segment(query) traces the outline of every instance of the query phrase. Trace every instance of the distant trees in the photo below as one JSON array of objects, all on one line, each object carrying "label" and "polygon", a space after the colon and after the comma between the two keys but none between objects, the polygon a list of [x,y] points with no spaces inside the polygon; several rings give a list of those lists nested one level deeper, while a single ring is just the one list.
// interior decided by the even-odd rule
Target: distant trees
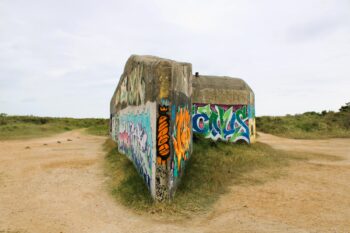
[{"label": "distant trees", "polygon": [[350,102],[346,103],[344,106],[340,106],[342,107],[338,110],[341,112],[350,112]]}]

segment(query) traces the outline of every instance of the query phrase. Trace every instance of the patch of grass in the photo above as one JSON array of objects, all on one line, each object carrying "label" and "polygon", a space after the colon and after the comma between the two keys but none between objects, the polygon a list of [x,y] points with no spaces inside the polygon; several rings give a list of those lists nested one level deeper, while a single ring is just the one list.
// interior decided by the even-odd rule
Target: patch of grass
[{"label": "patch of grass", "polygon": [[149,207],[153,202],[152,198],[144,182],[137,172],[132,163],[125,155],[119,153],[116,145],[111,139],[107,139],[103,146],[107,153],[105,157],[105,173],[109,180],[109,184],[110,190],[113,196],[114,196],[123,203],[128,206],[132,206],[136,205],[139,209],[143,209]]},{"label": "patch of grass", "polygon": [[87,128],[86,132],[93,135],[104,136],[105,136],[109,134],[109,121],[104,119],[98,119],[101,121],[94,122]]},{"label": "patch of grass", "polygon": [[256,118],[257,130],[266,133],[272,134],[283,137],[299,139],[311,139],[334,138],[350,138],[350,110],[344,106],[338,112],[331,112],[324,111],[320,113],[312,112],[308,112],[301,114],[277,117],[265,116]]},{"label": "patch of grass", "polygon": [[[105,150],[107,151],[106,160],[106,174],[109,179],[109,185],[112,195],[120,202],[126,206],[140,212],[147,212],[159,215],[170,215],[174,218],[189,217],[194,212],[199,212],[207,210],[220,196],[228,191],[231,185],[255,185],[263,183],[269,180],[278,178],[284,175],[282,168],[286,166],[293,160],[304,160],[308,159],[306,155],[286,152],[276,150],[265,144],[259,143],[248,145],[231,144],[223,142],[214,142],[201,138],[196,137],[194,141],[194,151],[186,166],[186,171],[173,201],[169,203],[154,203],[142,179],[137,173],[131,161],[129,161],[125,155],[120,154],[117,150],[116,144],[110,140],[105,141]],[[264,175],[250,175],[263,170]]]},{"label": "patch of grass", "polygon": [[75,129],[83,128],[87,128],[87,132],[91,134],[98,135],[108,135],[108,119],[84,118],[86,119],[62,118],[45,117],[27,116],[8,116],[4,114],[0,114],[0,140],[15,139],[23,139],[48,136],[54,134]]}]

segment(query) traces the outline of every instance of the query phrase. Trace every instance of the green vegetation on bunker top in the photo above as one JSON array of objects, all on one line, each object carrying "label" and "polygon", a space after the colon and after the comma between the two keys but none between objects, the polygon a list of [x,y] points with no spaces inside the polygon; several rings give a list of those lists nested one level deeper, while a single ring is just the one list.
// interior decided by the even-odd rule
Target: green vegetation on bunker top
[{"label": "green vegetation on bunker top", "polygon": [[38,137],[48,136],[56,133],[60,133],[65,131],[82,128],[86,128],[88,133],[96,135],[108,135],[108,119],[87,118],[83,119],[65,118],[42,117],[30,116],[9,116],[5,114],[0,114],[0,140],[15,139],[24,139]]},{"label": "green vegetation on bunker top", "polygon": [[277,117],[265,116],[256,118],[256,126],[258,131],[283,137],[299,139],[311,139],[334,138],[346,138],[350,137],[350,103],[348,103],[344,106],[342,106],[338,112],[326,111],[322,111],[321,113],[313,112],[308,112],[301,114],[282,116]]},{"label": "green vegetation on bunker top", "polygon": [[195,212],[208,210],[221,195],[229,191],[231,185],[255,185],[263,183],[269,180],[281,177],[284,173],[283,168],[292,161],[307,159],[306,155],[276,150],[266,144],[258,143],[249,145],[243,144],[235,144],[223,142],[214,142],[210,140],[195,136],[193,153],[187,164],[185,174],[177,191],[174,200],[164,203],[154,203],[143,180],[137,172],[132,163],[125,155],[119,153],[116,145],[110,138],[105,142],[104,147],[106,151],[105,164],[105,173],[108,178],[108,186],[114,198],[127,207],[141,213],[149,213],[159,215],[171,216],[173,219],[189,216]]}]

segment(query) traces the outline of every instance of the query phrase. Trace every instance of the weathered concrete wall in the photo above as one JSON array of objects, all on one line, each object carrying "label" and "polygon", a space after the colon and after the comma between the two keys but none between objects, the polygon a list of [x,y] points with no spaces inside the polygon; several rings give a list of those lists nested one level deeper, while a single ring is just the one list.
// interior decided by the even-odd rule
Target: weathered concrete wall
[{"label": "weathered concrete wall", "polygon": [[254,94],[250,87],[242,80],[237,78],[210,76],[194,76],[192,81],[193,87],[193,91],[192,100],[193,104],[192,109],[192,118],[193,132],[215,140],[221,139],[220,140],[232,142],[244,141],[248,143],[254,142],[256,138],[255,121],[255,105]]},{"label": "weathered concrete wall", "polygon": [[191,83],[192,71],[191,64],[178,62],[151,56],[139,56],[133,55],[128,60],[110,104],[111,119],[110,132],[112,139],[118,143],[118,150],[130,158],[150,190],[152,196],[157,200],[164,200],[173,197],[183,172],[186,162],[192,151],[191,101],[192,87]]}]

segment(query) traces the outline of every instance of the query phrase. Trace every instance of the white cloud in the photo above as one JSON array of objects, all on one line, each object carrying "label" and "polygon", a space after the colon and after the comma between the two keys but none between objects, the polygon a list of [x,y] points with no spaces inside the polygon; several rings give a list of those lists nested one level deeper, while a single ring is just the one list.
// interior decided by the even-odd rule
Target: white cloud
[{"label": "white cloud", "polygon": [[67,1],[30,1],[2,0],[0,6],[0,111],[12,114],[25,114],[85,117],[93,116],[108,117],[109,102],[129,54],[150,54],[192,63],[194,70],[204,74],[211,74],[237,76],[245,79],[255,92],[257,115],[296,113],[311,110],[336,109],[349,100],[350,74],[348,67],[350,56],[350,17],[348,11],[350,4],[347,0],[329,1],[279,1],[275,0],[259,1],[231,1],[227,0],[215,1],[199,1],[194,0],[164,1],[157,0],[147,1]]}]

